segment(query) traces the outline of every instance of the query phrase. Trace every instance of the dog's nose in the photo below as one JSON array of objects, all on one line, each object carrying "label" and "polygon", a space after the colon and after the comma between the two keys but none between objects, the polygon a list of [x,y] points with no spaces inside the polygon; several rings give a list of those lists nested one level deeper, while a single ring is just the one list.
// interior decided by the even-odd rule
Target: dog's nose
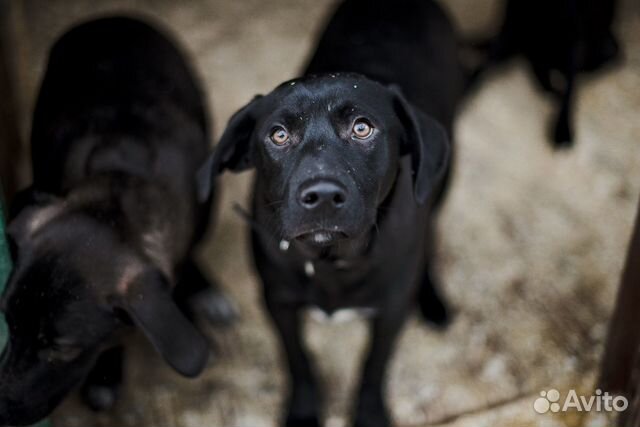
[{"label": "dog's nose", "polygon": [[346,193],[344,189],[337,184],[330,181],[319,181],[303,187],[299,194],[299,203],[305,208],[310,210],[325,206],[336,209],[342,207],[346,201]]}]

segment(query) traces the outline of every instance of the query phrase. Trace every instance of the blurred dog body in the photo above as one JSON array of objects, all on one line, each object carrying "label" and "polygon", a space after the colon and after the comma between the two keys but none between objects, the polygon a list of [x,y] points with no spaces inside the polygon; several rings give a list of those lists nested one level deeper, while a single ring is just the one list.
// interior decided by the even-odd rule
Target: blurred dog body
[{"label": "blurred dog body", "polygon": [[616,0],[507,0],[505,12],[499,34],[485,45],[486,57],[476,69],[471,77],[470,85],[475,85],[482,73],[492,66],[516,55],[521,54],[526,58],[537,81],[541,88],[555,97],[558,107],[551,135],[553,144],[557,148],[571,146],[574,139],[573,124],[573,101],[577,84],[576,79],[580,73],[592,72],[600,69],[617,57],[619,48],[612,29]]},{"label": "blurred dog body", "polygon": [[189,304],[200,298],[199,304],[226,304],[200,273],[192,259],[193,248],[206,229],[211,201],[197,202],[195,171],[206,154],[210,138],[204,99],[182,53],[166,37],[148,25],[135,19],[117,17],[94,20],[71,29],[53,46],[39,95],[32,127],[33,186],[17,197],[12,206],[14,217],[7,228],[16,264],[1,302],[10,328],[10,341],[0,360],[0,425],[22,425],[32,423],[50,413],[71,389],[84,380],[83,397],[95,409],[105,409],[114,404],[122,374],[122,351],[116,338],[124,326],[135,324],[170,365],[184,376],[195,376],[204,368],[210,350],[207,340],[190,322]]}]

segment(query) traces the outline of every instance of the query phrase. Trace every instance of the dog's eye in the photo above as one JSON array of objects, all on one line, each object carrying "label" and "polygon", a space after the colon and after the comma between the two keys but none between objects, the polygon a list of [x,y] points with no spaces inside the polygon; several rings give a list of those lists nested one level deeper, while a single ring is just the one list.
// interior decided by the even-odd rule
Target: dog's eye
[{"label": "dog's eye", "polygon": [[271,133],[270,138],[273,143],[279,146],[282,146],[288,143],[290,139],[290,137],[287,131],[283,127],[279,126],[275,128],[274,128]]},{"label": "dog's eye", "polygon": [[365,139],[369,138],[372,134],[374,129],[372,125],[368,121],[364,119],[357,119],[354,123],[352,130],[353,137],[360,139]]}]

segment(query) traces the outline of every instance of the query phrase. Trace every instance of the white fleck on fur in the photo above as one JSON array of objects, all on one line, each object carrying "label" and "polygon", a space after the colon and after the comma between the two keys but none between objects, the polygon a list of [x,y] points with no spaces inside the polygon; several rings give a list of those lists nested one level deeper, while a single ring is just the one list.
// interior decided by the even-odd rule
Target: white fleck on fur
[{"label": "white fleck on fur", "polygon": [[29,236],[37,232],[38,230],[51,221],[60,214],[64,206],[61,202],[41,208],[36,208],[36,212],[31,215],[27,224],[27,232]]},{"label": "white fleck on fur", "polygon": [[315,306],[308,309],[308,313],[311,319],[319,323],[329,323],[333,324],[344,323],[361,318],[369,318],[376,315],[376,310],[373,308],[364,307],[339,309],[331,314],[326,313],[325,311],[318,307]]},{"label": "white fleck on fur", "polygon": [[310,261],[306,261],[304,264],[304,270],[307,277],[313,277],[315,274],[315,268],[312,262]]},{"label": "white fleck on fur", "polygon": [[130,285],[137,276],[143,272],[143,267],[139,264],[129,264],[125,266],[123,271],[117,282],[116,288],[116,292],[121,295],[125,295],[127,292]]},{"label": "white fleck on fur", "polygon": [[157,266],[171,281],[173,277],[173,271],[168,252],[168,246],[166,240],[167,233],[163,230],[159,228],[154,228],[143,233],[141,237],[144,252],[149,258],[155,266]]}]

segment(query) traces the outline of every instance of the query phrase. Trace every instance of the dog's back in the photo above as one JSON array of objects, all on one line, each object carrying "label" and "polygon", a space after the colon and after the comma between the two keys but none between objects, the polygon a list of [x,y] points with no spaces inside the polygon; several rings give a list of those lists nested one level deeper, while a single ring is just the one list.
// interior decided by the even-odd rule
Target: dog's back
[{"label": "dog's back", "polygon": [[130,18],[115,17],[96,20],[79,26],[64,35],[53,47],[34,115],[32,145],[34,189],[56,194],[64,193],[88,177],[105,172],[120,172],[153,180],[179,191],[191,188],[193,171],[206,153],[208,142],[208,129],[202,97],[183,56],[169,40],[146,24]]},{"label": "dog's back", "polygon": [[611,30],[616,1],[612,0],[509,0],[507,4],[496,54],[498,61],[521,52],[534,66],[549,70],[558,70],[569,73],[568,66],[573,67],[575,72],[596,70],[614,58],[618,50],[617,42]]},{"label": "dog's back", "polygon": [[307,70],[306,74],[317,74],[331,72],[356,72],[383,83],[398,85],[408,99],[424,112],[433,116],[449,131],[460,99],[463,79],[457,56],[457,44],[453,29],[444,11],[432,0],[402,0],[398,1],[382,0],[346,0],[339,7],[325,30]]}]

